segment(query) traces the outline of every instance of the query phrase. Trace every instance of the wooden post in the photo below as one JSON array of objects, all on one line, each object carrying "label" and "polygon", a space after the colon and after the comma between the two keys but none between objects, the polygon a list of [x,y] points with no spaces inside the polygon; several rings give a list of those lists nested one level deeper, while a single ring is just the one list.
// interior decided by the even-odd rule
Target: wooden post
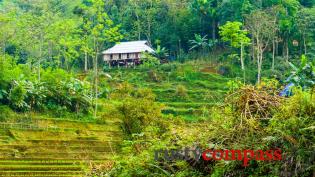
[{"label": "wooden post", "polygon": [[135,70],[135,60],[131,60],[133,61],[133,67]]},{"label": "wooden post", "polygon": [[109,69],[111,69],[111,61],[109,59],[108,63],[109,65]]}]

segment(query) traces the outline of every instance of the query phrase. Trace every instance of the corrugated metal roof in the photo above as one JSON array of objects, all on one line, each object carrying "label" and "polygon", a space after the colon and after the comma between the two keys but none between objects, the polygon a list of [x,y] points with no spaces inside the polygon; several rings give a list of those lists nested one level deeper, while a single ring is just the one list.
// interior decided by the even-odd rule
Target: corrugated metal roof
[{"label": "corrugated metal roof", "polygon": [[137,53],[146,52],[146,51],[151,53],[155,51],[150,47],[147,44],[149,43],[146,41],[131,41],[129,42],[122,42],[109,49],[101,53],[106,54],[110,54],[127,53]]}]

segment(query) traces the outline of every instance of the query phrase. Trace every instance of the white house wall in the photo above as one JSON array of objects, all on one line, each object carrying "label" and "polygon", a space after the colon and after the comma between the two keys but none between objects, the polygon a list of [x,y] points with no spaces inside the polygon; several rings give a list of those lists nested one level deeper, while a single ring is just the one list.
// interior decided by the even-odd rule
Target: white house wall
[{"label": "white house wall", "polygon": [[129,59],[128,56],[127,58],[128,54],[124,54],[126,53],[122,54],[121,53],[121,58],[119,58],[119,54],[109,54],[105,54],[103,57],[104,60],[107,61],[111,60],[111,55],[112,55],[112,60],[121,60],[132,59],[136,59],[141,58],[141,53],[131,53],[129,54]]},{"label": "white house wall", "polygon": [[110,59],[110,55],[104,55],[103,58],[105,61],[109,61]]}]

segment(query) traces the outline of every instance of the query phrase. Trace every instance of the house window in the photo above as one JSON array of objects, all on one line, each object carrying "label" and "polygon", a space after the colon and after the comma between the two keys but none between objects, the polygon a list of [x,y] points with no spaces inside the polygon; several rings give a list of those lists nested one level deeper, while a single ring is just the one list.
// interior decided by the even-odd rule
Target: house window
[{"label": "house window", "polygon": [[127,59],[131,58],[130,57],[129,53],[127,53]]},{"label": "house window", "polygon": [[113,54],[111,54],[110,57],[111,61],[113,58]]},{"label": "house window", "polygon": [[121,59],[121,54],[119,54],[119,59]]}]

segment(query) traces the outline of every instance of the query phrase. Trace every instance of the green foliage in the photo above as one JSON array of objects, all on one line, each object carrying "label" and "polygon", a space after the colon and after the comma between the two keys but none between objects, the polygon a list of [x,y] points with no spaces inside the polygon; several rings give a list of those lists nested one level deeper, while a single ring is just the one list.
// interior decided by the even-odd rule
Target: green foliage
[{"label": "green foliage", "polygon": [[6,106],[2,106],[1,104],[0,109],[0,122],[4,122],[9,119],[13,116],[14,116],[15,113],[9,108],[11,107]]},{"label": "green foliage", "polygon": [[178,85],[176,88],[176,92],[175,95],[180,98],[186,98],[188,96],[186,87],[182,85]]},{"label": "green foliage", "polygon": [[12,87],[9,93],[9,97],[8,98],[11,105],[14,109],[26,111],[27,110],[41,110],[44,106],[44,102],[48,94],[48,92],[47,87],[43,84],[45,83],[32,82],[23,80],[21,81],[12,81],[14,82]]},{"label": "green foliage", "polygon": [[148,78],[152,81],[156,82],[160,82],[161,81],[161,77],[157,71],[153,69],[152,69],[148,71]]},{"label": "green foliage", "polygon": [[155,67],[159,65],[160,65],[160,60],[157,58],[147,53],[142,53],[143,57],[141,59],[142,63],[142,67],[146,68],[150,68]]},{"label": "green foliage", "polygon": [[247,31],[241,29],[242,25],[244,25],[240,22],[236,22],[238,21],[232,22],[228,21],[226,24],[220,27],[220,34],[222,38],[223,41],[228,42],[229,42],[232,47],[239,48],[241,47],[241,45],[245,46],[249,44],[250,42],[250,38],[247,37],[248,33]]},{"label": "green foliage", "polygon": [[74,79],[72,75],[61,69],[54,70],[49,68],[41,71],[41,81],[38,81],[36,77],[26,65],[12,65],[9,57],[8,60],[1,63],[3,68],[0,72],[1,77],[0,92],[0,101],[4,104],[10,105],[12,109],[19,111],[43,111],[47,109],[50,110],[59,110],[87,114],[92,104],[91,99],[92,96],[91,91],[90,84],[86,82]]},{"label": "green foliage", "polygon": [[191,46],[190,50],[196,49],[194,48],[199,48],[206,49],[208,46],[207,40],[207,36],[203,36],[203,38],[201,35],[197,34],[195,34],[195,39],[190,41],[191,45],[192,43],[192,48]]},{"label": "green foliage", "polygon": [[208,50],[213,47],[216,43],[218,41],[214,40],[208,40],[206,35],[202,37],[201,35],[197,34],[195,34],[195,39],[189,41],[192,46],[189,50],[199,49],[197,50],[202,51],[203,56],[204,55],[206,51],[210,51]]},{"label": "green foliage", "polygon": [[161,108],[158,104],[153,102],[154,101],[147,99],[140,98],[136,99],[125,99],[121,106],[118,107],[118,109],[121,114],[122,121],[123,123],[122,127],[124,132],[128,135],[136,134],[137,133],[141,133],[144,129],[147,126],[153,123],[153,120],[161,118]]},{"label": "green foliage", "polygon": [[[292,174],[292,176],[311,176],[314,168],[312,164],[312,148],[314,144],[314,136],[312,132],[314,129],[314,105],[315,101],[312,92],[306,92],[301,90],[297,90],[294,96],[284,101],[277,109],[279,111],[271,111],[269,119],[243,119],[233,111],[235,106],[228,104],[215,107],[211,110],[211,119],[206,120],[195,125],[187,124],[183,124],[169,120],[173,124],[174,128],[164,133],[162,137],[143,142],[147,134],[138,134],[134,136],[134,140],[125,142],[123,146],[123,154],[127,154],[125,158],[117,159],[117,163],[109,173],[113,175],[125,175],[147,176],[160,174],[162,176],[205,176],[206,174],[210,176],[228,176],[232,175],[237,176],[248,174],[255,176],[261,176],[266,174],[277,176],[280,174]],[[184,161],[154,161],[154,150],[161,149],[167,149],[179,147],[192,146],[196,143],[204,148],[227,149],[259,149],[266,150],[278,148],[282,149],[283,161],[265,161],[261,162],[251,161],[250,166],[244,169],[239,161],[229,161],[228,163],[214,162],[208,163],[204,166],[200,166]],[[272,85],[277,86],[274,80],[264,80],[259,89],[266,90],[269,95],[273,97],[271,90],[275,89]],[[256,97],[262,98],[266,96],[264,92],[257,92]],[[250,106],[255,103],[248,102]],[[239,89],[245,89],[241,85]],[[153,134],[149,137],[156,137]],[[205,169],[211,169],[207,172]],[[242,99],[243,95],[238,98]]]},{"label": "green foliage", "polygon": [[14,83],[14,84],[13,88],[11,88],[8,99],[13,107],[14,108],[18,110],[25,110],[29,108],[29,105],[24,101],[26,97],[27,91],[23,86],[23,85],[18,83]]},{"label": "green foliage", "polygon": [[[288,172],[295,176],[313,176],[312,152],[314,148],[314,91],[314,63],[308,61],[303,57],[299,67],[292,64],[296,55],[313,56],[315,52],[314,23],[314,0],[241,0],[190,0],[186,1],[118,0],[113,1],[95,0],[70,0],[46,1],[0,0],[0,121],[5,121],[20,114],[14,115],[13,111],[47,114],[52,117],[88,118],[94,103],[95,116],[100,115],[101,119],[97,119],[98,123],[106,123],[119,116],[126,137],[115,166],[109,173],[110,176],[244,176],[262,176],[268,174],[272,176],[287,176]],[[197,144],[206,148],[211,147],[226,149],[235,148],[245,149],[250,148],[265,149],[280,148],[284,150],[288,158],[280,162],[251,162],[251,166],[245,169],[241,167],[239,162],[217,163],[212,162],[202,167],[185,161],[169,162],[153,160],[154,150]],[[148,40],[156,49],[154,56],[143,54],[142,66],[135,69],[110,69],[113,79],[105,79],[105,75],[98,72],[98,64],[103,65],[101,54],[103,50],[122,40]],[[263,78],[258,86],[244,86],[244,82],[238,79],[230,81],[222,76],[239,77],[244,74],[244,80],[254,83],[255,76],[273,77],[281,81],[287,75],[289,64],[293,70],[288,80],[303,89],[297,88],[294,96],[278,101],[279,82]],[[218,107],[215,105],[224,102],[223,96],[227,91],[233,94],[234,103],[226,102]],[[195,60],[184,64],[174,63],[161,64],[166,57],[171,60]],[[86,73],[93,67],[93,73],[76,75],[70,72],[83,70],[83,65]],[[224,41],[234,48],[241,48],[241,55],[235,54]],[[242,69],[235,64],[241,59]],[[155,101],[166,103],[165,108]],[[136,89],[127,83],[138,85]],[[187,124],[181,120],[191,120]],[[98,105],[100,113],[96,114]],[[245,64],[248,68],[245,74]],[[215,143],[214,147],[208,142]]]},{"label": "green foliage", "polygon": [[291,82],[295,84],[297,86],[301,86],[303,89],[312,88],[315,86],[315,68],[312,62],[309,62],[307,58],[303,55],[301,58],[301,62],[299,67],[296,67],[294,64],[290,63],[291,66],[293,71],[292,71],[290,76],[287,80],[287,82]]},{"label": "green foliage", "polygon": [[168,59],[167,58],[169,55],[167,49],[165,47],[161,47],[159,44],[155,50],[154,55],[154,56],[159,59],[162,60]]},{"label": "green foliage", "polygon": [[[116,107],[120,115],[122,122],[122,128],[125,133],[129,136],[133,134],[141,133],[148,125],[153,125],[156,120],[160,119],[162,115],[161,112],[162,106],[155,102],[155,97],[150,90],[144,89],[135,90],[130,86],[131,90],[129,89],[123,92],[127,93],[123,100],[121,104]],[[126,87],[121,89],[125,90]]]}]

